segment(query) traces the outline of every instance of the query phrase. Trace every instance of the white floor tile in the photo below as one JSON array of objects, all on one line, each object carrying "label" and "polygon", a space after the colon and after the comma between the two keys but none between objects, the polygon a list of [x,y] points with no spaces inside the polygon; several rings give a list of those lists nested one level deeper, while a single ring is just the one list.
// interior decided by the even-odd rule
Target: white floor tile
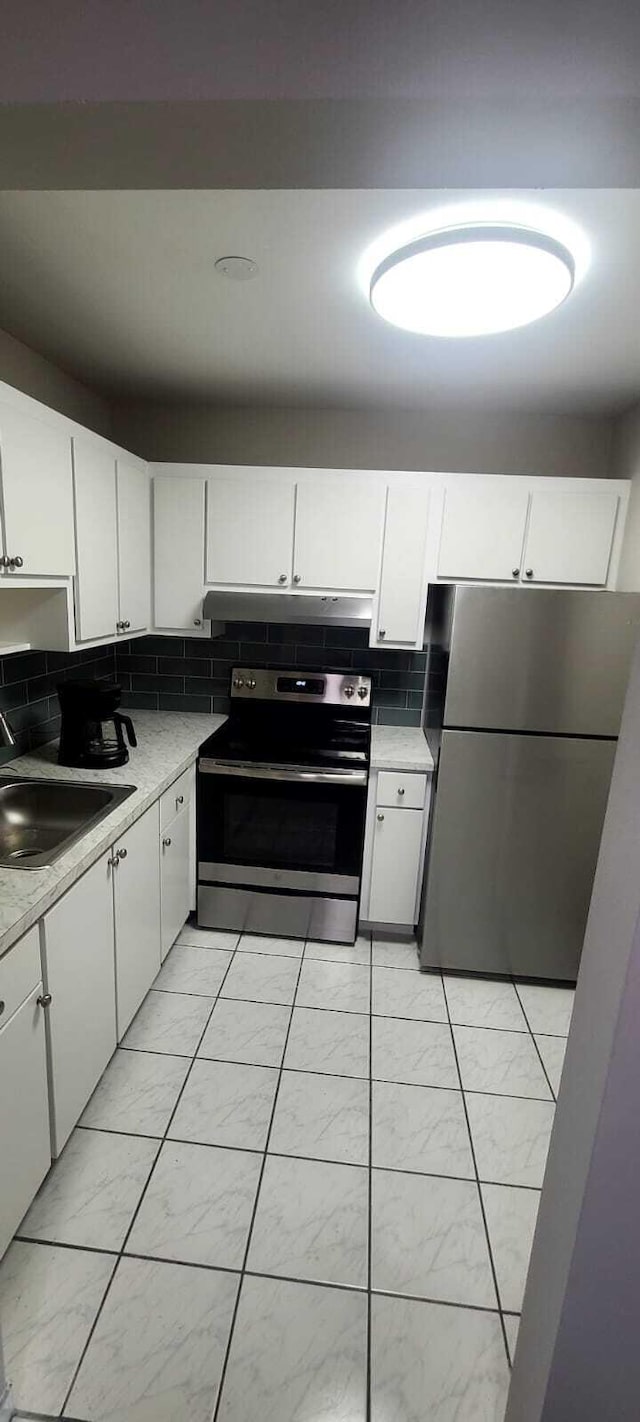
[{"label": "white floor tile", "polygon": [[567,1038],[536,1034],[535,1039],[543,1061],[545,1069],[553,1090],[558,1095],[566,1051]]},{"label": "white floor tile", "polygon": [[181,1417],[192,1422],[210,1422],[215,1405],[239,1280],[236,1274],[197,1269],[163,1262],[123,1258],[120,1263],[71,1394],[66,1415],[94,1422],[144,1422],[174,1422]]},{"label": "white floor tile", "polygon": [[407,1174],[397,1171],[374,1170],[372,1180],[372,1285],[374,1289],[481,1307],[495,1308],[497,1304],[477,1186],[475,1182]]},{"label": "white floor tile", "polygon": [[480,1180],[498,1183],[541,1188],[542,1184],[554,1114],[554,1104],[550,1102],[468,1093],[466,1102]]},{"label": "white floor tile", "polygon": [[453,1029],[463,1089],[469,1092],[475,1091],[550,1100],[552,1095],[535,1046],[530,1034],[456,1025]]},{"label": "white floor tile", "polygon": [[300,959],[304,955],[305,939],[296,939],[247,934],[242,934],[238,944],[238,951],[260,953],[279,956],[288,956]]},{"label": "white floor tile", "polygon": [[220,998],[217,1002],[198,1052],[200,1057],[279,1067],[282,1059],[291,1010],[288,1006]]},{"label": "white floor tile", "polygon": [[527,1032],[527,1024],[513,983],[470,977],[443,974],[443,980],[451,1022],[456,1024],[523,1032]]},{"label": "white floor tile", "polygon": [[374,934],[372,945],[372,961],[375,966],[400,968],[419,971],[418,947],[415,940],[397,940],[379,937]]},{"label": "white floor tile", "polygon": [[361,1013],[368,1013],[370,1004],[370,969],[364,965],[330,961],[304,959],[296,999],[296,1006]]},{"label": "white floor tile", "polygon": [[227,975],[221,993],[222,997],[281,1004],[292,1004],[299,972],[299,960],[287,957],[244,952],[236,955]]},{"label": "white floor tile", "polygon": [[405,1020],[394,1018],[374,1017],[372,1024],[372,1074],[375,1079],[427,1086],[459,1088],[459,1079],[449,1024]]},{"label": "white floor tile", "polygon": [[284,1065],[290,1069],[368,1078],[369,1070],[369,1045],[370,1025],[368,1015],[294,1007]]},{"label": "white floor tile", "polygon": [[120,1250],[158,1150],[158,1142],[147,1138],[77,1128],[70,1138],[59,1160],[54,1164],[21,1225],[20,1234],[29,1238],[109,1250]]},{"label": "white floor tile", "polygon": [[213,1144],[261,1151],[265,1146],[278,1078],[278,1071],[269,1068],[197,1059],[194,1065],[170,1128],[169,1137],[204,1144]]},{"label": "white floor tile", "polygon": [[151,990],[142,1004],[123,1040],[123,1045],[128,1048],[178,1055],[190,1056],[194,1054],[216,998],[180,994],[176,992],[160,992]]},{"label": "white floor tile", "polygon": [[509,1374],[499,1316],[495,1314],[404,1299],[374,1297],[372,1301],[372,1422],[458,1422],[503,1422],[509,1381]]},{"label": "white floor tile", "polygon": [[181,1057],[118,1049],[112,1059],[81,1117],[80,1125],[118,1132],[156,1136],[164,1134],[189,1068],[189,1059]]},{"label": "white floor tile", "polygon": [[229,963],[233,955],[223,950],[177,944],[172,949],[153,985],[155,989],[173,992],[215,997],[219,990]]},{"label": "white floor tile", "polygon": [[269,1145],[270,1152],[365,1165],[368,1161],[369,1111],[369,1088],[367,1082],[359,1079],[285,1071],[280,1084]]},{"label": "white floor tile", "polygon": [[14,1241],[0,1265],[0,1312],[7,1375],[11,1380],[15,1403],[21,1410],[59,1415],[116,1262],[112,1255]]},{"label": "white floor tile", "polygon": [[197,946],[222,949],[234,952],[239,940],[240,934],[217,930],[200,929],[195,925],[187,923],[176,940],[178,944],[191,944]]},{"label": "white floor tile", "polygon": [[325,1162],[268,1156],[262,1181],[246,1268],[259,1273],[367,1287],[368,1173],[367,1168]]},{"label": "white floor tile", "polygon": [[538,1191],[497,1185],[483,1185],[482,1189],[490,1241],[496,1271],[501,1307],[518,1313],[521,1309],[540,1197]]},{"label": "white floor tile", "polygon": [[575,994],[574,988],[555,987],[537,984],[525,984],[517,983],[517,990],[532,1032],[567,1037],[569,1030]]},{"label": "white floor tile", "polygon": [[373,967],[373,1011],[376,1015],[401,1017],[410,1019],[448,1022],[448,1016],[440,974],[404,973],[392,968]]},{"label": "white floor tile", "polygon": [[236,1269],[242,1266],[262,1162],[261,1154],[202,1145],[166,1142],[162,1148],[127,1244],[127,1253],[149,1255],[170,1260]]},{"label": "white floor tile", "polygon": [[326,1422],[366,1422],[366,1340],[367,1306],[366,1295],[308,1284],[244,1277],[217,1422]]},{"label": "white floor tile", "polygon": [[369,933],[357,937],[356,941],[353,945],[337,944],[308,940],[305,949],[305,960],[325,960],[369,966],[371,961],[371,946]]},{"label": "white floor tile", "polygon": [[378,1167],[452,1176],[470,1179],[475,1175],[461,1092],[455,1091],[375,1082],[373,1086],[373,1118],[372,1163]]}]

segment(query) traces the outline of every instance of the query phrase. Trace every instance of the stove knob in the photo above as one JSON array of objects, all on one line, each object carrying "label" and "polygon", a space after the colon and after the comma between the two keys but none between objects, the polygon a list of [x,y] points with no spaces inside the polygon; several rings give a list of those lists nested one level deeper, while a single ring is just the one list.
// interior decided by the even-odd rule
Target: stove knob
[{"label": "stove knob", "polygon": [[360,686],[358,689],[358,695],[363,701],[367,697],[368,693],[366,686]]},{"label": "stove knob", "polygon": [[233,680],[233,685],[235,689],[240,689],[245,685],[243,677],[235,677]]},{"label": "stove knob", "polygon": [[350,699],[354,695],[355,687],[351,684],[347,684],[344,688],[344,693],[346,697]]},{"label": "stove knob", "polygon": [[255,689],[256,685],[256,679],[247,679],[246,683],[246,687],[250,690]]}]

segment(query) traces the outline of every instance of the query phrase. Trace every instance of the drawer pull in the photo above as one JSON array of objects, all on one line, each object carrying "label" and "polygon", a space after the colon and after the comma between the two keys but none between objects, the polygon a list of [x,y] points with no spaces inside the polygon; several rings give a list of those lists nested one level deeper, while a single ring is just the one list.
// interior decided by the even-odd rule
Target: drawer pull
[{"label": "drawer pull", "polygon": [[404,796],[405,792],[405,791],[404,787],[399,787],[397,792],[399,796]]},{"label": "drawer pull", "polygon": [[40,1007],[44,1008],[48,1008],[52,1001],[52,996],[49,992],[41,995],[37,998],[37,1002]]}]

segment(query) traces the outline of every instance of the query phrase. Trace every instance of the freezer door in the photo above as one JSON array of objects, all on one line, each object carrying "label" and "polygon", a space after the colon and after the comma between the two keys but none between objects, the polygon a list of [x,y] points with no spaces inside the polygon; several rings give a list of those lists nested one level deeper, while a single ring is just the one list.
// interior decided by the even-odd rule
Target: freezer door
[{"label": "freezer door", "polygon": [[420,958],[424,966],[466,971],[576,980],[616,746],[614,741],[444,731],[442,742],[431,831]]},{"label": "freezer door", "polygon": [[640,595],[604,592],[459,587],[455,590],[443,724],[449,727],[541,732],[587,736],[617,736],[635,641],[640,633]]}]

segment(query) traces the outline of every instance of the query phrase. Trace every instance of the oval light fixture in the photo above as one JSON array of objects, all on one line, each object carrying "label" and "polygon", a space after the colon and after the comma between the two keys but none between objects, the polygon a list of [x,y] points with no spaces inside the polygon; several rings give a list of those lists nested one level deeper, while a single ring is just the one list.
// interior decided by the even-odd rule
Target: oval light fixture
[{"label": "oval light fixture", "polygon": [[553,311],[568,297],[574,285],[576,266],[573,254],[561,240],[526,226],[497,222],[477,222],[431,231],[386,255],[371,274],[369,293],[372,306],[382,318],[408,331],[440,337],[474,337],[512,330],[537,320]]}]

